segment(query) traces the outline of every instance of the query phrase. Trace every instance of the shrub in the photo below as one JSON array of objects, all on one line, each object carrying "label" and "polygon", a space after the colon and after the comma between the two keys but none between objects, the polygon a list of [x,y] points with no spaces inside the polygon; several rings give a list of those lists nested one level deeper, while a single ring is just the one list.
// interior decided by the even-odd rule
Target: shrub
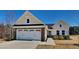
[{"label": "shrub", "polygon": [[64,37],[60,35],[61,36],[58,36],[59,41],[60,40],[64,40]]},{"label": "shrub", "polygon": [[67,35],[61,36],[63,35],[56,36],[58,35],[54,35],[53,38],[55,40],[70,40],[70,37]]},{"label": "shrub", "polygon": [[57,40],[58,38],[57,34],[56,36],[55,34],[53,37],[54,40]]},{"label": "shrub", "polygon": [[70,38],[67,34],[67,36],[63,36],[65,40],[70,40]]},{"label": "shrub", "polygon": [[4,38],[4,41],[11,41],[11,39],[9,38]]}]

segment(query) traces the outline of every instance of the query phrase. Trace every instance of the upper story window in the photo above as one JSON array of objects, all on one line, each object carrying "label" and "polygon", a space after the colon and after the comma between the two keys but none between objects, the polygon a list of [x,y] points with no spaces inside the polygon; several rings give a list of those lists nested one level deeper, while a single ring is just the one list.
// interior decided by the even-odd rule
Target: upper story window
[{"label": "upper story window", "polygon": [[62,27],[61,23],[60,26],[61,27]]},{"label": "upper story window", "polygon": [[27,23],[29,23],[29,19],[27,19]]}]

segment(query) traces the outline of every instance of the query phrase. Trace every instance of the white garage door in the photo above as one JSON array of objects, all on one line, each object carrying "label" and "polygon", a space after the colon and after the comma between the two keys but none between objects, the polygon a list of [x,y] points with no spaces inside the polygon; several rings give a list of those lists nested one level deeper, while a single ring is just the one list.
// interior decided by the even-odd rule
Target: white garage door
[{"label": "white garage door", "polygon": [[17,29],[16,32],[16,39],[18,39],[21,40],[19,39],[24,40],[41,40],[41,29]]}]

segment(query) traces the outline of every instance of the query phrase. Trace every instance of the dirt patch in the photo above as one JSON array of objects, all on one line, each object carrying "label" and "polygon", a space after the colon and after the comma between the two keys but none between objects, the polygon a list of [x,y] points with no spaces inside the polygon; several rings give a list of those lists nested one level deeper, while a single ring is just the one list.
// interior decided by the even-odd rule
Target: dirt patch
[{"label": "dirt patch", "polygon": [[69,45],[65,45],[59,44],[61,45],[54,45],[56,46],[50,45],[39,45],[35,48],[38,49],[79,49],[79,47],[75,45],[71,45],[67,44]]},{"label": "dirt patch", "polygon": [[76,40],[54,40],[56,44],[78,44],[78,40],[74,39]]},{"label": "dirt patch", "polygon": [[56,44],[79,44],[79,35],[72,35],[70,36],[71,40],[54,40]]}]

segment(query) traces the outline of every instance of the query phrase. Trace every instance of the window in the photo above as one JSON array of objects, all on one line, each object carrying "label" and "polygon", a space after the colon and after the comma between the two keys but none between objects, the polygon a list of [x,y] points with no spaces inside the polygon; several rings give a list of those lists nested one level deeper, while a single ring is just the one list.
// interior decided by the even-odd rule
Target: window
[{"label": "window", "polygon": [[35,31],[31,29],[30,31]]},{"label": "window", "polygon": [[27,19],[27,23],[29,23],[29,19]]},{"label": "window", "polygon": [[61,27],[62,27],[61,23],[60,26]]},{"label": "window", "polygon": [[57,31],[57,35],[59,35],[60,31],[58,29]]},{"label": "window", "polygon": [[28,31],[26,28],[24,31]]},{"label": "window", "polygon": [[65,35],[65,30],[62,30],[62,35]]}]

